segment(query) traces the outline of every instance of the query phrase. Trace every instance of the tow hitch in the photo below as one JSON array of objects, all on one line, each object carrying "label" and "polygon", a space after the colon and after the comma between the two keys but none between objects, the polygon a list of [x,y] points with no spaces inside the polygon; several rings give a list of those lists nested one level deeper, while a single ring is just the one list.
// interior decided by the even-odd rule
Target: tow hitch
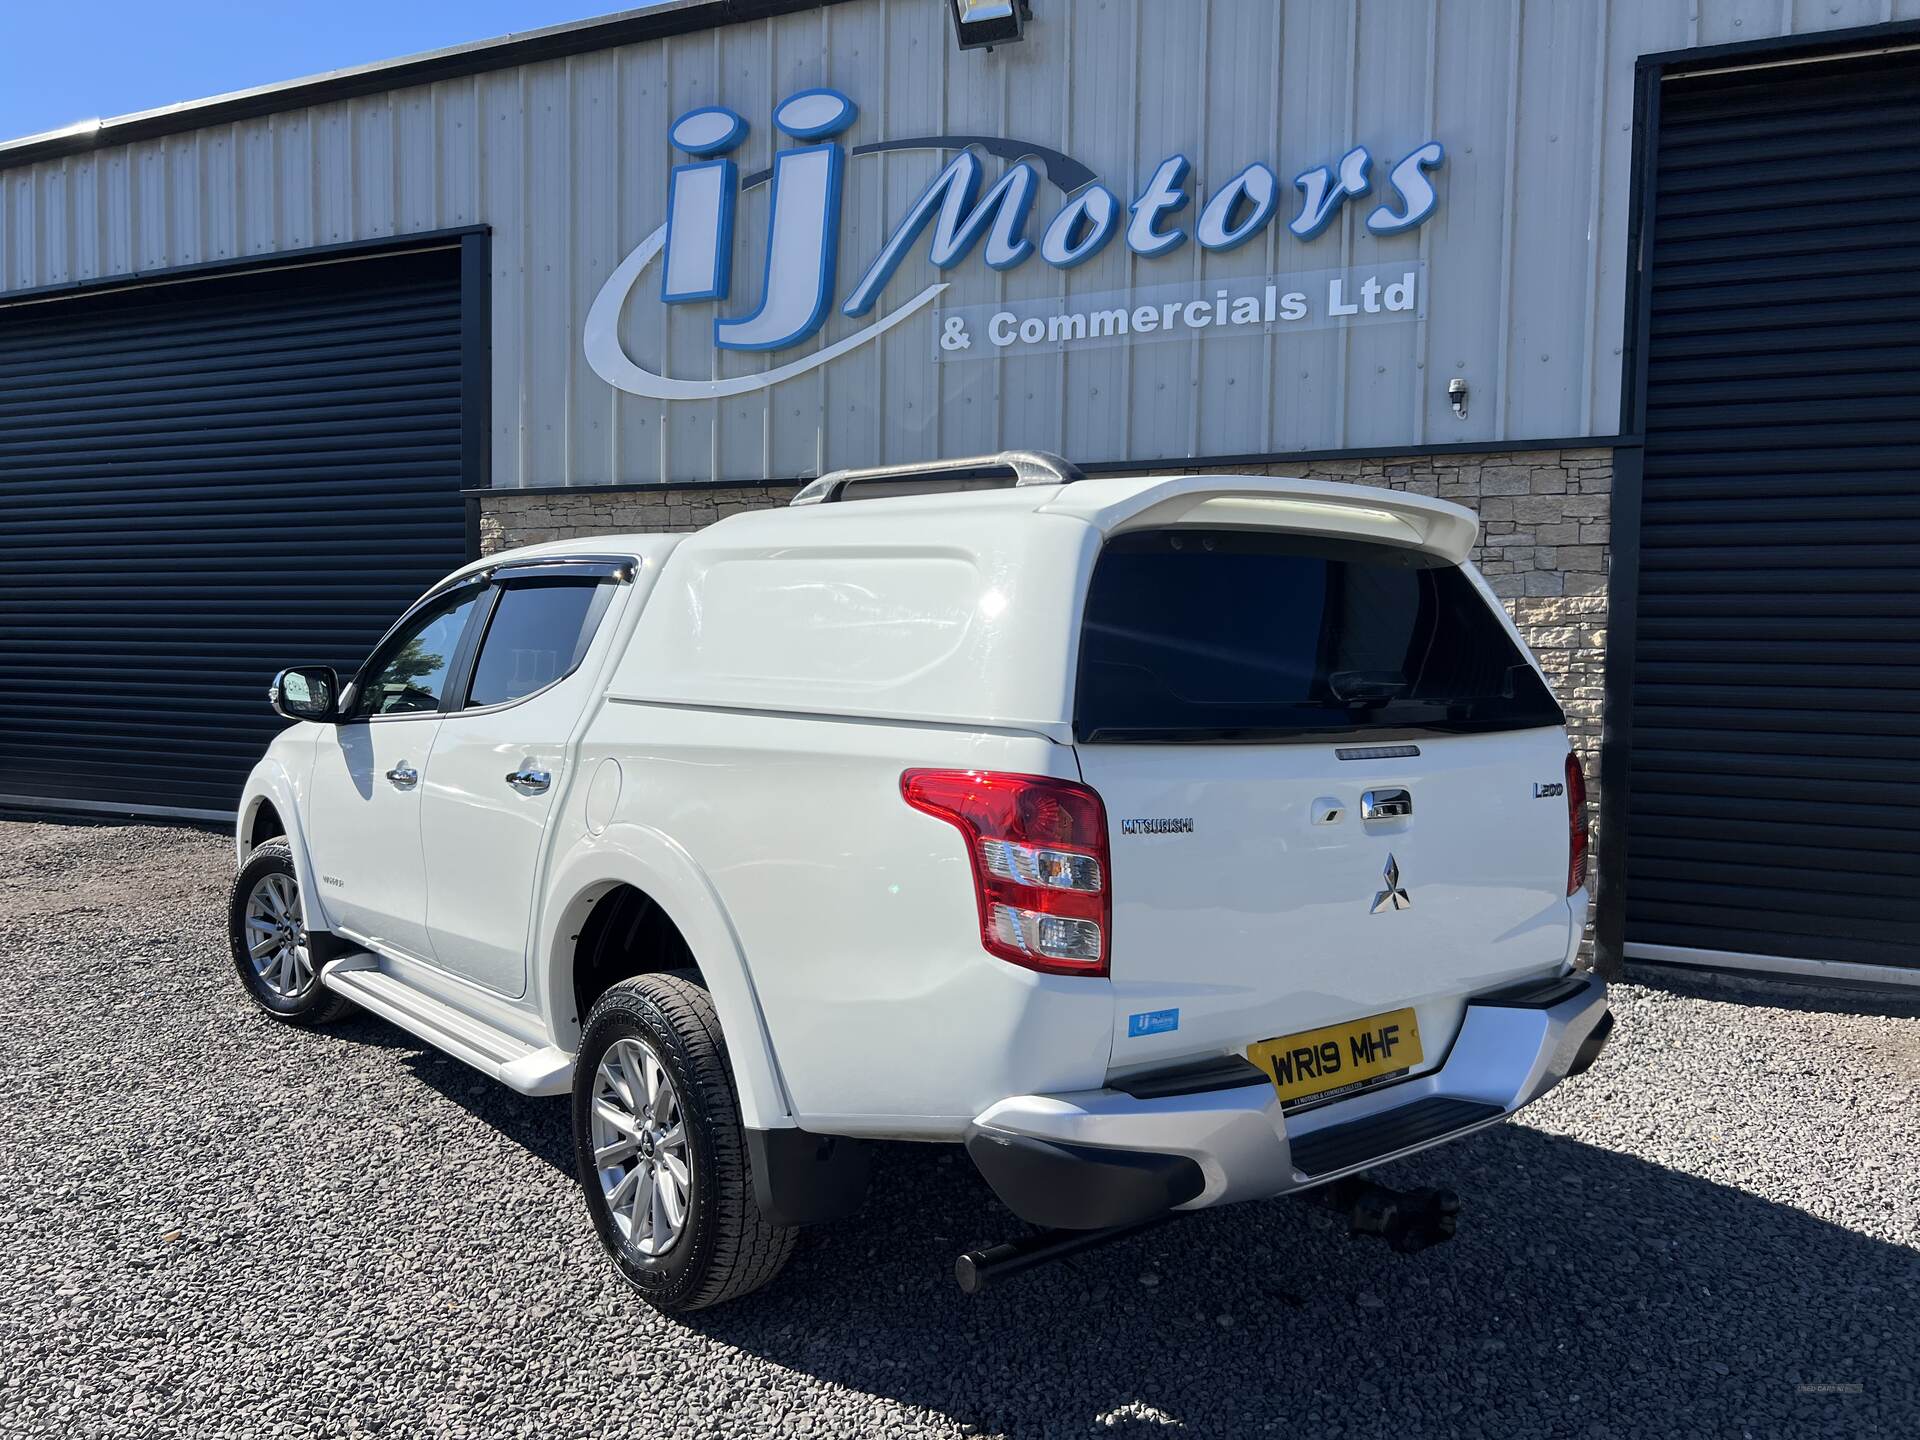
[{"label": "tow hitch", "polygon": [[1313,1192],[1317,1201],[1347,1219],[1350,1237],[1373,1235],[1384,1239],[1397,1253],[1412,1254],[1454,1238],[1461,1201],[1451,1190],[1429,1188],[1403,1192],[1380,1184],[1361,1174],[1340,1179]]},{"label": "tow hitch", "polygon": [[[1462,1202],[1454,1192],[1444,1189],[1397,1190],[1357,1174],[1318,1188],[1302,1197],[1345,1217],[1351,1237],[1378,1236],[1400,1254],[1413,1254],[1453,1239]],[[1091,1230],[1041,1229],[1007,1242],[963,1253],[955,1262],[955,1277],[964,1294],[975,1295],[1033,1268],[1113,1243],[1193,1212],[1171,1210],[1135,1223]]]}]

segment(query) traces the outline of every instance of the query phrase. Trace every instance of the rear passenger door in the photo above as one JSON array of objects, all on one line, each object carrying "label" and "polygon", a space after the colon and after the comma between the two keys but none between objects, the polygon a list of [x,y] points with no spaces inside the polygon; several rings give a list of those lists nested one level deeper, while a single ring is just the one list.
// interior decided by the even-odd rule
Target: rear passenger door
[{"label": "rear passenger door", "polygon": [[627,565],[580,563],[498,571],[463,692],[444,716],[422,779],[421,834],[426,876],[427,928],[438,967],[500,995],[517,998],[526,992],[526,942],[544,833],[566,783],[570,743],[592,695],[605,645],[595,646]]}]

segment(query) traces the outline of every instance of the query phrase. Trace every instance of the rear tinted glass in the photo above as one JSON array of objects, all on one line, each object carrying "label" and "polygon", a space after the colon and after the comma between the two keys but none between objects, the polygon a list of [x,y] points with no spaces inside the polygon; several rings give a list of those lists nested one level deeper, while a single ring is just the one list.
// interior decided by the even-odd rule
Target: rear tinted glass
[{"label": "rear tinted glass", "polygon": [[1075,713],[1076,734],[1085,741],[1286,739],[1361,731],[1513,729],[1564,723],[1558,706],[1465,572],[1431,556],[1396,547],[1247,531],[1181,529],[1124,534],[1107,545],[1096,565],[1085,612]]},{"label": "rear tinted glass", "polygon": [[559,680],[576,666],[592,636],[591,621],[596,618],[595,601],[602,588],[596,584],[575,582],[531,582],[512,585],[502,592],[480,648],[467,701],[469,706],[488,706],[520,698]]}]

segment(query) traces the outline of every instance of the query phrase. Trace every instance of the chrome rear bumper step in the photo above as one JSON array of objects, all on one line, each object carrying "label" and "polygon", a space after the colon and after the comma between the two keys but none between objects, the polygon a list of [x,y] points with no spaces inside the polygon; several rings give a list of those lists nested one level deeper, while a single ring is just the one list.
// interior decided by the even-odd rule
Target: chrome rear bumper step
[{"label": "chrome rear bumper step", "polygon": [[1371,1116],[1302,1135],[1292,1140],[1291,1157],[1294,1168],[1311,1178],[1347,1170],[1497,1118],[1506,1113],[1500,1105],[1436,1094]]}]

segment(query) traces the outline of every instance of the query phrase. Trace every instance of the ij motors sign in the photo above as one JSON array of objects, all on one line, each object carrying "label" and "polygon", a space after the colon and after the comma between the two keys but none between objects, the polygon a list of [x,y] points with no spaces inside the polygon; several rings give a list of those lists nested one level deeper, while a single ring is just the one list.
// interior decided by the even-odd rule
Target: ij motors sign
[{"label": "ij motors sign", "polygon": [[[1365,204],[1364,227],[1377,236],[1411,231],[1433,214],[1438,197],[1429,173],[1443,164],[1442,146],[1429,139],[1380,169],[1364,146],[1295,176],[1289,197],[1272,168],[1256,159],[1213,189],[1194,215],[1195,178],[1184,154],[1164,158],[1126,200],[1083,163],[1045,146],[999,137],[948,134],[845,145],[859,114],[853,101],[837,91],[815,88],[790,95],[774,111],[774,126],[788,139],[768,170],[741,177],[731,156],[749,133],[746,120],[722,106],[692,110],[670,128],[674,145],[690,159],[672,169],[664,222],[632,251],[606,282],[588,313],[584,351],[596,374],[621,390],[663,400],[710,400],[758,391],[825,365],[932,308],[951,282],[937,277],[972,259],[1002,272],[1034,262],[1069,272],[1118,243],[1146,262],[1165,260],[1191,244],[1210,252],[1234,252],[1278,222],[1302,242],[1321,234],[1349,204]],[[940,361],[1054,352],[1092,346],[1258,333],[1413,318],[1424,311],[1425,272],[1416,263],[1181,282],[1142,266],[1136,288],[1017,303],[932,309],[930,351]],[[814,340],[834,312],[862,324],[852,332],[767,369],[720,379],[675,378],[641,363],[621,343],[620,322],[630,300],[641,303],[643,279],[656,274],[658,303],[712,309],[712,345],[721,350],[785,353]],[[953,157],[898,219],[879,252],[843,267],[840,249],[843,186],[851,159],[904,150],[937,151]],[[757,296],[733,304],[735,219],[742,194],[770,184],[764,265]],[[934,275],[908,298],[882,312],[882,293],[923,244]],[[988,184],[982,154],[1012,162]]]}]

